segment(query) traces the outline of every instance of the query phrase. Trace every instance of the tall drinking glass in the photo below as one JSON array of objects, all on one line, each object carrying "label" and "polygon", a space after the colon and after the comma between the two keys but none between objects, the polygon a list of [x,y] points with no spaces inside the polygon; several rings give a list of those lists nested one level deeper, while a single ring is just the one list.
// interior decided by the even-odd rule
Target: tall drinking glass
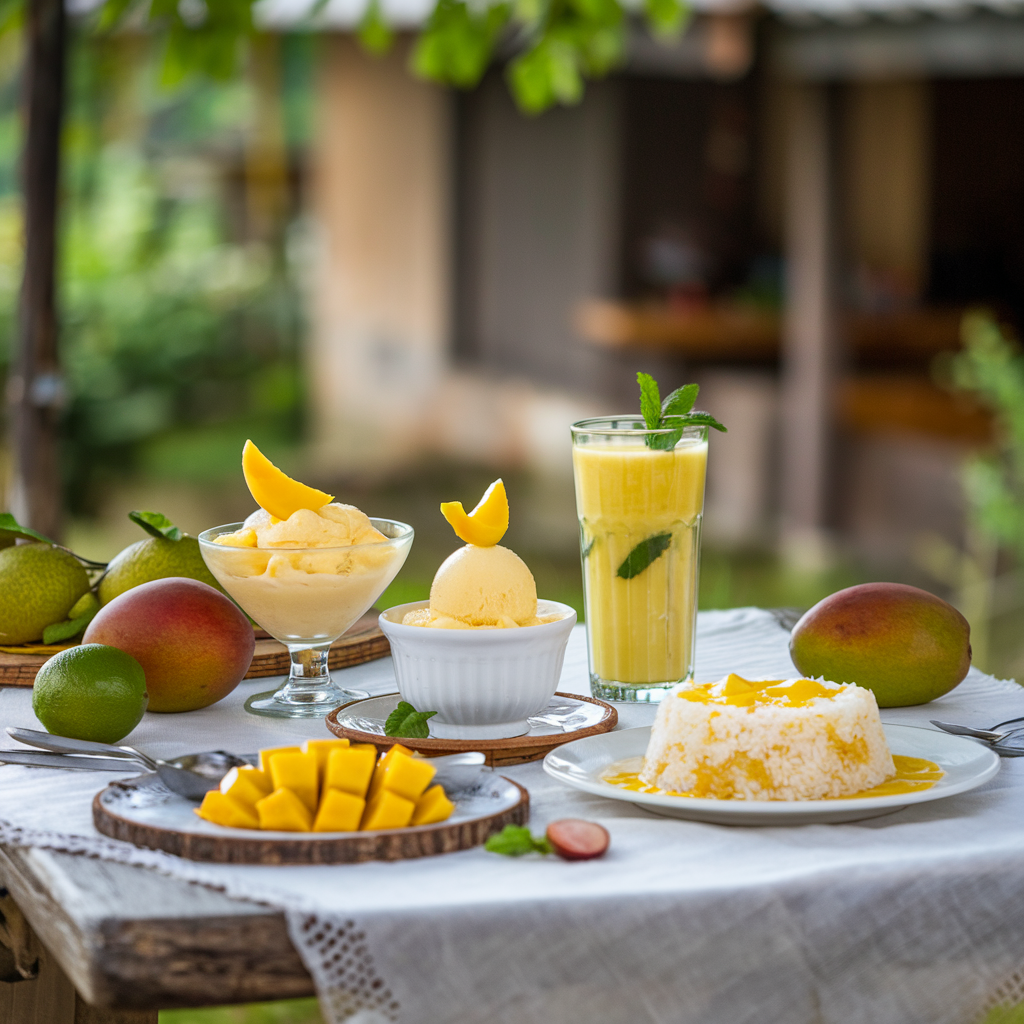
[{"label": "tall drinking glass", "polygon": [[247,614],[290,651],[290,674],[283,687],[248,698],[244,707],[252,713],[274,717],[303,718],[322,717],[343,703],[368,696],[365,692],[338,687],[331,678],[328,663],[330,646],[366,612],[394,578],[405,562],[415,534],[411,526],[395,521],[370,518],[370,522],[386,539],[379,542],[337,547],[239,547],[215,543],[217,537],[237,531],[244,524],[234,523],[202,532],[199,537],[203,558],[215,578]]},{"label": "tall drinking glass", "polygon": [[693,675],[701,530],[708,446],[706,426],[651,430],[635,415],[582,420],[572,426],[574,479],[580,533],[586,624],[592,693],[599,698],[629,702],[660,702],[666,690]]}]

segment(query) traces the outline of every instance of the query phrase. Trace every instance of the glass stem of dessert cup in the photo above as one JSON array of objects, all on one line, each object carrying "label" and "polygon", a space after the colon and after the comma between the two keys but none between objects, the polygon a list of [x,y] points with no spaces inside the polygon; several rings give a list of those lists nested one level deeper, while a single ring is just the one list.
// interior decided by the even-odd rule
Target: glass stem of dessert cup
[{"label": "glass stem of dessert cup", "polygon": [[272,717],[305,718],[323,717],[340,705],[370,696],[366,691],[342,688],[335,684],[329,672],[328,659],[331,643],[317,645],[287,644],[290,658],[290,670],[286,685],[275,691],[269,691],[252,696],[245,703],[246,710],[252,713]]},{"label": "glass stem of dessert cup", "polygon": [[640,416],[619,416],[581,421],[572,426],[574,479],[579,522],[587,640],[592,696],[619,702],[659,702],[672,687],[693,677],[700,547],[707,454],[707,426],[648,430]]}]

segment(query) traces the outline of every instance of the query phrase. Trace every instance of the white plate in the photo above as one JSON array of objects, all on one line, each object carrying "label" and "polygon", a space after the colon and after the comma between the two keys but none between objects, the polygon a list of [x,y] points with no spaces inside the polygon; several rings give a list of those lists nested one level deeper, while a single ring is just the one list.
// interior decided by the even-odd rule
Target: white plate
[{"label": "white plate", "polygon": [[601,775],[611,764],[627,758],[644,756],[651,728],[634,728],[581,739],[558,747],[547,755],[542,766],[548,774],[571,786],[596,795],[626,801],[662,815],[719,824],[750,825],[780,825],[848,822],[891,813],[909,805],[942,799],[974,789],[991,779],[999,770],[1000,759],[993,751],[974,741],[929,729],[892,725],[883,726],[893,754],[932,760],[946,773],[932,788],[905,794],[855,799],[830,799],[803,801],[760,801],[705,799],[625,790],[603,781]]}]

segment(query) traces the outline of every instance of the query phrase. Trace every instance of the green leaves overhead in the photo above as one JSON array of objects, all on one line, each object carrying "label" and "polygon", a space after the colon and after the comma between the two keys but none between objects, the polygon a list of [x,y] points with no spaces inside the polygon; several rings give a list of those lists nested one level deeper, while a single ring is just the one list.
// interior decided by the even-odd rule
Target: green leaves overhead
[{"label": "green leaves overhead", "polygon": [[511,16],[511,5],[507,3],[471,7],[460,0],[439,0],[414,46],[411,61],[412,70],[421,77],[443,84],[468,89],[476,85],[488,67],[498,37]]},{"label": "green leaves overhead", "polygon": [[154,537],[177,541],[181,539],[183,535],[182,531],[161,513],[146,511],[133,511],[128,514],[130,519]]},{"label": "green leaves overhead", "polygon": [[640,399],[641,411],[648,431],[672,428],[671,432],[645,436],[645,442],[648,447],[658,450],[670,450],[678,443],[686,426],[708,426],[725,433],[728,429],[707,412],[691,412],[700,388],[697,384],[685,385],[675,390],[662,402],[657,382],[648,374],[638,371],[637,378],[641,393]]}]

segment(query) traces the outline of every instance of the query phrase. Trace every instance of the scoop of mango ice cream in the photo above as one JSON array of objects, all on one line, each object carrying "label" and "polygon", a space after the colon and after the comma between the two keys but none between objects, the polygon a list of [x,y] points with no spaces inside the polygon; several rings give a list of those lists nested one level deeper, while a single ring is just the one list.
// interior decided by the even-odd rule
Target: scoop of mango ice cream
[{"label": "scoop of mango ice cream", "polygon": [[215,542],[224,546],[273,547],[295,548],[300,547],[345,547],[360,544],[378,543],[388,539],[373,527],[368,517],[356,507],[339,503],[330,503],[317,510],[298,509],[287,520],[277,520],[263,509],[259,509],[248,517],[240,530],[216,538]]}]

